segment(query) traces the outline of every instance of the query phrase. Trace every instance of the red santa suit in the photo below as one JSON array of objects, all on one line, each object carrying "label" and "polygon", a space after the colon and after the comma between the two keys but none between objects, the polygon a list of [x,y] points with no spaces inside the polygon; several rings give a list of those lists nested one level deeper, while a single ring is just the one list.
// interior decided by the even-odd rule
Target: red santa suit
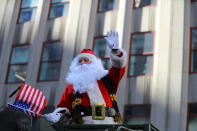
[{"label": "red santa suit", "polygon": [[[110,58],[112,63],[112,67],[105,73],[100,76],[101,77],[87,84],[91,88],[88,88],[80,93],[81,95],[81,105],[84,107],[89,107],[95,104],[102,104],[106,107],[112,107],[112,102],[110,98],[109,92],[102,78],[108,76],[113,83],[113,87],[109,87],[113,89],[116,94],[118,87],[118,85],[125,72],[126,58],[126,53],[121,49],[120,48],[121,53],[122,54],[118,56],[112,52],[111,53]],[[65,89],[57,106],[58,107],[64,107],[68,108],[69,111],[72,112],[72,103],[74,99],[74,93],[76,92],[75,85],[71,84],[68,84]],[[83,119],[85,124],[113,124],[115,123],[113,117],[105,117],[105,119],[103,120],[94,120],[93,121],[92,116],[84,116]],[[74,61],[75,61],[79,60],[77,59],[84,56],[84,55],[90,57],[88,56],[98,59],[93,54],[85,52],[82,51],[75,59]]]}]

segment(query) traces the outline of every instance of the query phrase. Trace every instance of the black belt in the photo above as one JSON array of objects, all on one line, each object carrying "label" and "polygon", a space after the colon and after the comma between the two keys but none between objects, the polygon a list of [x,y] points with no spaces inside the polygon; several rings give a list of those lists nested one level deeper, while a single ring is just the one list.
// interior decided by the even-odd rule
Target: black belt
[{"label": "black belt", "polygon": [[[91,115],[101,116],[104,109],[105,116],[110,117],[114,117],[115,115],[115,109],[111,107],[107,107],[101,108],[99,106],[93,107],[89,106],[90,107],[82,107],[81,110],[81,115],[84,116],[93,116]],[[93,109],[94,108],[94,111]]]}]

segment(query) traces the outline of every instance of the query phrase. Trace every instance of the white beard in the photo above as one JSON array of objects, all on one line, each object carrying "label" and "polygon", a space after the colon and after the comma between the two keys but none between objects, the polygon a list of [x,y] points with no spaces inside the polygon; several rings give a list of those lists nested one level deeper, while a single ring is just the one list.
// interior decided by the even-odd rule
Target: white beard
[{"label": "white beard", "polygon": [[88,64],[78,65],[78,58],[75,58],[71,64],[70,69],[70,70],[66,79],[68,83],[73,84],[73,87],[75,92],[79,91],[79,93],[84,93],[93,88],[96,86],[92,86],[92,85],[106,75],[107,75],[108,71],[104,69],[104,68],[100,59],[96,58],[95,59],[91,59],[92,63],[90,64]]}]

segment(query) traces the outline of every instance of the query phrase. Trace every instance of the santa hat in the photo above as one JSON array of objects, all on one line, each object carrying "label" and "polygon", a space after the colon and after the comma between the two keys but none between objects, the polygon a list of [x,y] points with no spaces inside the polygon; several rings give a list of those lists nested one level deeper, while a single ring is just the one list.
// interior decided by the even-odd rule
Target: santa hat
[{"label": "santa hat", "polygon": [[97,58],[93,51],[90,49],[83,49],[79,54],[77,57],[78,59],[82,57],[86,57],[90,59],[91,60],[95,59],[96,58]]},{"label": "santa hat", "polygon": [[98,58],[91,49],[83,49],[74,59],[71,63],[71,67],[77,66],[79,62],[79,59],[83,57],[87,58],[93,62],[94,63],[98,61]]}]

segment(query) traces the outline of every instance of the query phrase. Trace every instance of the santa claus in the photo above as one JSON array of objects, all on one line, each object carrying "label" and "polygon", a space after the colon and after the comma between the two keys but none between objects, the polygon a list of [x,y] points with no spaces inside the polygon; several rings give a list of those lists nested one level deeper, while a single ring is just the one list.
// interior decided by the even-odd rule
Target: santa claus
[{"label": "santa claus", "polygon": [[65,116],[71,116],[71,121],[75,123],[94,124],[114,124],[122,121],[121,119],[116,100],[116,94],[118,87],[119,82],[123,76],[125,71],[126,59],[126,53],[123,49],[119,48],[118,39],[118,33],[114,31],[110,31],[105,39],[106,39],[111,50],[110,58],[112,66],[109,70],[105,70],[100,59],[95,55],[91,49],[86,49],[82,50],[78,56],[72,61],[69,72],[66,79],[68,83],[54,112],[53,113],[45,114],[44,117],[47,120],[52,123],[56,123],[61,120],[64,114],[68,114]]}]

